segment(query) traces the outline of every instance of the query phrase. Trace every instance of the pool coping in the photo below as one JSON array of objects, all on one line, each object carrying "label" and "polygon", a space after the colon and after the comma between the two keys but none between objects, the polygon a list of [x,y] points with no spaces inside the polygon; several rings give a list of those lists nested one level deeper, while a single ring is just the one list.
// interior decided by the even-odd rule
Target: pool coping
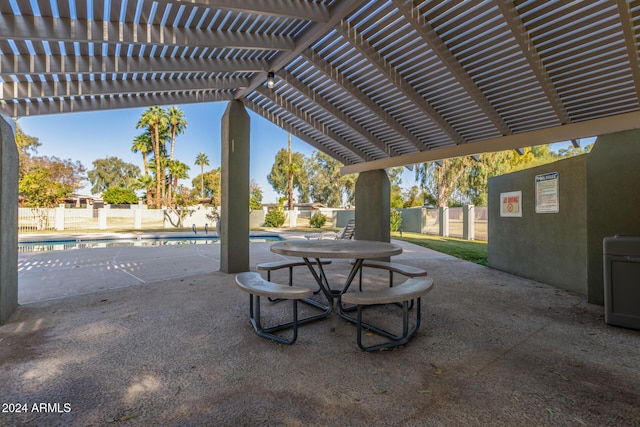
[{"label": "pool coping", "polygon": [[[85,241],[117,240],[168,239],[196,239],[219,238],[218,232],[212,231],[206,234],[202,231],[198,233],[188,232],[129,232],[125,233],[113,232],[87,233],[23,234],[19,234],[18,239],[18,243],[50,243],[74,241],[80,242]],[[285,239],[281,234],[276,232],[256,231],[251,231],[249,236],[259,237],[276,236]]]}]

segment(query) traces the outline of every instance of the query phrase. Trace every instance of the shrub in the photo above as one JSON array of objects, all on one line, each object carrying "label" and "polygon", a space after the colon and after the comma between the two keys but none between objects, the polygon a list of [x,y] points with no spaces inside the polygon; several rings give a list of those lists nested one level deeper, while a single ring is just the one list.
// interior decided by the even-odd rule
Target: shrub
[{"label": "shrub", "polygon": [[320,228],[325,225],[326,221],[326,216],[323,214],[318,212],[313,215],[310,220],[310,226],[314,228]]},{"label": "shrub", "polygon": [[390,213],[390,225],[391,231],[395,232],[399,230],[402,223],[402,217],[401,212],[398,211],[394,209],[392,209]]},{"label": "shrub", "polygon": [[138,203],[138,198],[133,190],[119,187],[109,187],[103,194],[103,199],[105,203],[112,204],[133,204]]},{"label": "shrub", "polygon": [[266,226],[271,227],[279,227],[283,225],[285,221],[285,217],[284,212],[280,209],[275,209],[268,212],[265,216],[265,222]]}]

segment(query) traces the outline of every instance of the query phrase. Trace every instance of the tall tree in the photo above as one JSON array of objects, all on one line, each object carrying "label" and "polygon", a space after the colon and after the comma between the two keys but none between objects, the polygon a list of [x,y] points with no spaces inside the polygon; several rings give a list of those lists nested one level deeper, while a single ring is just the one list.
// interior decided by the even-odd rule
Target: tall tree
[{"label": "tall tree", "polygon": [[403,206],[402,190],[401,186],[402,182],[402,175],[403,167],[401,166],[387,169],[387,173],[390,183],[390,208],[402,208]]},{"label": "tall tree", "polygon": [[[189,175],[188,174],[190,167],[184,163],[180,161],[176,160],[169,160],[169,171],[171,180],[169,188],[173,187],[174,193],[178,187],[178,183],[180,179],[188,179]],[[169,196],[169,200],[171,203],[171,196]]]},{"label": "tall tree", "polygon": [[162,202],[161,197],[163,191],[165,179],[163,171],[161,158],[163,157],[163,153],[161,137],[164,136],[163,132],[166,131],[168,124],[168,117],[166,111],[156,105],[144,111],[137,125],[137,128],[146,128],[152,137],[152,142],[155,161],[156,181],[156,198],[155,202],[156,208],[160,207]]},{"label": "tall tree", "polygon": [[152,198],[151,189],[155,180],[148,173],[139,177],[135,185],[136,188],[145,188],[145,193],[147,207],[152,205]]},{"label": "tall tree", "polygon": [[20,194],[24,197],[24,203],[27,207],[42,208],[51,208],[64,201],[72,192],[71,186],[56,181],[53,177],[50,169],[40,166],[35,166],[28,171],[20,180],[18,189]]},{"label": "tall tree", "polygon": [[27,172],[36,167],[47,169],[49,172],[48,176],[53,181],[69,187],[72,192],[81,188],[85,178],[85,167],[78,161],[74,161],[70,159],[63,159],[53,156],[51,157],[44,156],[40,157],[30,157],[28,163]]},{"label": "tall tree", "polygon": [[447,159],[440,162],[425,163],[417,166],[416,171],[416,182],[419,182],[425,198],[433,198],[438,206],[447,206],[457,203],[470,203],[482,206],[488,203],[488,179],[493,176],[545,164],[560,159],[564,154],[553,153],[547,144],[540,146],[524,147],[522,156],[511,150],[481,154],[477,156]]},{"label": "tall tree", "polygon": [[16,132],[15,141],[18,149],[19,161],[19,176],[22,177],[25,172],[29,169],[31,157],[37,154],[37,150],[42,144],[37,137],[30,136],[24,133],[18,123],[18,119],[13,119],[16,127]]},{"label": "tall tree", "polygon": [[559,155],[551,151],[549,145],[542,145],[538,146],[524,147],[522,155],[511,154],[511,163],[509,171],[513,171],[525,169],[552,162],[561,159]]},{"label": "tall tree", "polygon": [[140,152],[142,156],[144,173],[147,176],[149,171],[148,164],[147,155],[153,152],[153,145],[152,138],[151,134],[146,130],[145,132],[135,137],[132,143],[131,151],[134,153]]},{"label": "tall tree", "polygon": [[209,166],[209,161],[208,156],[204,153],[202,152],[197,155],[195,162],[195,164],[201,167],[201,186],[200,197],[204,199],[204,166]]},{"label": "tall tree", "polygon": [[[218,207],[220,200],[220,178],[221,168],[217,168],[197,175],[197,176],[192,179],[192,183],[194,195],[193,197],[200,198],[210,198],[213,206]],[[200,190],[197,189],[202,186],[203,190],[203,197],[200,197]]]},{"label": "tall tree", "polygon": [[[171,140],[171,144],[169,162],[169,168],[174,159],[174,154],[176,135],[184,133],[187,126],[187,122],[182,111],[174,105],[167,110],[169,125],[169,131]],[[169,185],[168,201],[171,205],[172,193],[172,186]],[[173,182],[173,177],[171,173],[171,169],[169,169],[169,183]]]},{"label": "tall tree", "polygon": [[288,195],[291,173],[292,175],[291,181],[293,186],[298,190],[299,202],[303,203],[306,201],[303,197],[306,191],[307,177],[307,172],[305,168],[305,158],[303,154],[298,152],[292,152],[290,157],[288,149],[280,149],[275,157],[275,160],[270,173],[267,177],[267,180],[277,194],[284,195]]},{"label": "tall tree", "polygon": [[250,184],[250,210],[258,210],[262,208],[262,200],[263,196],[261,187],[255,180],[251,179]]},{"label": "tall tree", "polygon": [[140,152],[142,156],[144,173],[145,179],[138,179],[138,184],[144,187],[146,194],[146,202],[147,206],[151,206],[152,202],[151,193],[151,187],[154,183],[149,174],[149,168],[147,156],[149,153],[153,153],[153,146],[152,137],[148,130],[134,138],[131,149],[134,154]]},{"label": "tall tree", "polygon": [[140,176],[140,168],[134,164],[128,163],[117,157],[113,156],[93,161],[93,169],[89,170],[87,174],[92,185],[91,191],[95,194],[104,192],[108,189],[112,187],[129,188],[133,187]]},{"label": "tall tree", "polygon": [[293,210],[293,192],[294,188],[293,184],[294,176],[299,170],[299,165],[294,164],[292,160],[291,139],[291,132],[288,135],[288,163],[287,167],[288,171],[288,183],[287,187],[288,187],[287,191],[288,201],[288,209],[289,211]]},{"label": "tall tree", "polygon": [[420,197],[421,196],[419,187],[417,185],[413,185],[409,190],[405,191],[403,198],[403,207],[406,208],[421,206],[425,203]]},{"label": "tall tree", "polygon": [[512,157],[517,154],[512,150],[498,152],[486,153],[477,156],[473,161],[466,177],[466,199],[471,203],[478,206],[486,206],[488,202],[488,179],[493,176],[501,175],[509,171]]},{"label": "tall tree", "polygon": [[346,199],[348,204],[352,204],[354,199],[357,174],[341,175],[340,170],[342,164],[331,157],[321,152],[314,151],[306,166],[308,173],[308,185],[310,189],[310,195],[312,200],[333,207],[339,207],[344,205],[343,201]]},{"label": "tall tree", "polygon": [[593,144],[587,144],[589,145],[575,147],[572,145],[566,148],[560,149],[557,154],[562,157],[570,157],[589,153],[593,147]]},{"label": "tall tree", "polygon": [[433,194],[436,201],[437,207],[445,207],[451,205],[453,192],[460,187],[462,192],[467,190],[466,181],[462,177],[470,170],[472,159],[468,157],[460,157],[458,158],[446,159],[439,162],[432,162],[420,164],[416,168],[416,179],[420,184],[422,188]]}]

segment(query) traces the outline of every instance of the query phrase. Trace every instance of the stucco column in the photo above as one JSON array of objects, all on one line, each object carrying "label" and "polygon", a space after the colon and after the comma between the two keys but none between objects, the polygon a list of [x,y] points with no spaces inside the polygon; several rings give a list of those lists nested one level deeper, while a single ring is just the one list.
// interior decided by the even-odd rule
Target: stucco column
[{"label": "stucco column", "polygon": [[439,235],[445,237],[449,237],[449,207],[438,207],[439,225]]},{"label": "stucco column", "polygon": [[474,205],[463,205],[463,239],[470,240],[475,240],[475,210]]},{"label": "stucco column", "polygon": [[221,248],[220,271],[227,273],[235,273],[249,270],[249,180],[250,154],[250,119],[241,100],[230,101],[222,119],[221,218],[220,238],[221,242]]},{"label": "stucco column", "polygon": [[15,141],[15,130],[13,121],[5,115],[0,115],[0,245],[0,325],[5,323],[18,305],[18,261],[17,253],[18,229],[17,225],[18,219],[18,153]]},{"label": "stucco column", "polygon": [[586,179],[587,209],[587,258],[586,263],[588,286],[588,302],[603,305],[604,299],[603,238],[617,235],[640,236],[640,176],[638,172],[640,161],[640,129],[626,131],[599,136],[587,159]]},{"label": "stucco column", "polygon": [[355,232],[355,238],[359,240],[368,240],[390,242],[390,183],[385,170],[374,170],[360,173],[356,183],[355,194],[355,221],[356,225]]}]

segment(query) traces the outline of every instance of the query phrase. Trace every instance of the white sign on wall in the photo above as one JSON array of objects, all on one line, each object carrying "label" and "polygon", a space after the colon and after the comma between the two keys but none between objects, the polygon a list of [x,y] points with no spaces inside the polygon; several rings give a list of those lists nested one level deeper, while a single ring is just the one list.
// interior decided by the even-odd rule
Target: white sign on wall
[{"label": "white sign on wall", "polygon": [[511,192],[501,193],[500,196],[501,201],[500,204],[500,217],[522,217],[522,191],[515,191]]},{"label": "white sign on wall", "polygon": [[536,202],[535,209],[536,213],[559,213],[559,181],[558,172],[553,172],[550,173],[535,176],[535,192]]}]

